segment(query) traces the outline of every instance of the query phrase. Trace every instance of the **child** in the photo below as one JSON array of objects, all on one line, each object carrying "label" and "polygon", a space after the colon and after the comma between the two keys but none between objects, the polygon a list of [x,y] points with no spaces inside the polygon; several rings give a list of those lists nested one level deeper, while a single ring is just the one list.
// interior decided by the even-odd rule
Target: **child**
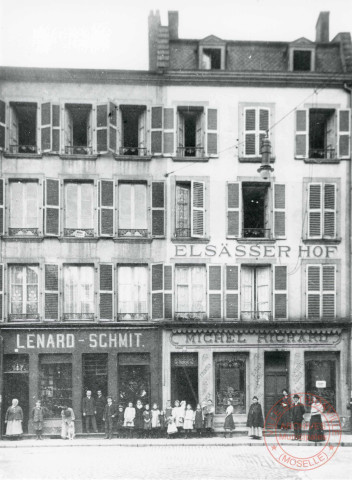
[{"label": "child", "polygon": [[36,439],[38,440],[43,440],[42,433],[44,416],[43,411],[43,407],[41,406],[41,402],[42,401],[38,400],[37,401],[34,408],[33,407],[32,414],[33,426],[35,430],[36,434]]},{"label": "child", "polygon": [[171,401],[169,400],[167,400],[164,415],[165,424],[166,432],[167,435],[167,432],[169,424],[169,418],[173,417],[172,416],[172,412],[173,410],[171,406]]},{"label": "child", "polygon": [[151,426],[154,438],[155,437],[157,437],[160,429],[160,411],[157,404],[155,403],[154,402],[152,407],[151,414],[152,415],[151,422]]},{"label": "child", "polygon": [[133,431],[134,425],[134,421],[136,414],[136,412],[132,402],[129,402],[128,405],[125,410],[124,415],[124,425],[129,431],[131,436]]},{"label": "child", "polygon": [[224,425],[225,435],[224,433],[224,438],[226,438],[226,430],[230,430],[230,438],[232,438],[232,430],[235,429],[235,425],[234,423],[233,416],[232,416],[234,411],[231,398],[230,400],[229,398],[227,402],[228,404],[228,406],[226,410],[226,413]]},{"label": "child", "polygon": [[194,419],[194,412],[190,404],[187,404],[186,410],[185,413],[184,423],[185,437],[188,438],[193,429]]},{"label": "child", "polygon": [[264,423],[261,405],[258,402],[258,396],[253,396],[253,402],[250,407],[248,414],[247,423],[247,427],[249,427],[248,435],[254,439],[258,440],[261,439],[262,434],[262,430]]},{"label": "child", "polygon": [[75,435],[75,424],[74,426],[75,416],[72,408],[65,406],[64,405],[62,412],[61,411],[62,422],[62,426],[61,437],[64,439],[68,438],[69,440],[73,440]]},{"label": "child", "polygon": [[181,436],[184,429],[184,421],[186,409],[186,401],[182,400],[184,401],[181,401],[178,411],[178,416],[176,421],[176,425],[179,433]]},{"label": "child", "polygon": [[170,437],[178,432],[177,426],[176,428],[175,417],[172,415],[167,418],[168,427],[167,425],[167,438],[172,438]]},{"label": "child", "polygon": [[118,408],[117,417],[116,415],[117,421],[117,435],[119,438],[123,438],[125,437],[124,426],[124,414],[123,405],[120,404]]},{"label": "child", "polygon": [[147,437],[151,430],[152,426],[152,413],[151,413],[149,404],[145,404],[145,409],[143,413],[144,427],[144,438],[148,438]]},{"label": "child", "polygon": [[204,422],[203,412],[200,404],[198,402],[194,416],[194,426],[199,437],[201,437],[203,428]]},{"label": "child", "polygon": [[208,399],[206,406],[203,408],[204,418],[204,426],[207,433],[207,436],[211,436],[212,431],[213,427],[213,422],[215,410],[211,399]]}]

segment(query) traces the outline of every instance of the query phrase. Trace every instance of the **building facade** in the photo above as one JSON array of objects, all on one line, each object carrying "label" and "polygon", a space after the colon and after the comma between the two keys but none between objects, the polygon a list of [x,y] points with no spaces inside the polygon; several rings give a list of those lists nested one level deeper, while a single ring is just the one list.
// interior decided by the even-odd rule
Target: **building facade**
[{"label": "building facade", "polygon": [[[27,429],[31,431],[29,412],[39,397],[48,410],[47,429],[59,429],[61,406],[72,404],[81,430],[81,399],[87,389],[101,389],[122,404],[139,398],[165,405],[167,400],[184,399],[193,405],[211,398],[215,403],[216,426],[222,425],[228,397],[233,399],[236,423],[244,423],[253,394],[258,396],[267,414],[284,387],[293,393],[318,393],[334,406],[341,417],[346,418],[351,387],[350,276],[350,164],[352,53],[350,34],[342,33],[329,41],[328,12],[319,14],[315,42],[302,38],[291,43],[226,41],[213,36],[200,40],[178,38],[178,13],[170,11],[168,26],[162,26],[158,12],[149,16],[149,71],[109,71],[19,68],[0,68],[1,223],[2,377],[3,407],[16,395],[25,410]],[[262,168],[264,139],[270,139],[271,152]]]}]

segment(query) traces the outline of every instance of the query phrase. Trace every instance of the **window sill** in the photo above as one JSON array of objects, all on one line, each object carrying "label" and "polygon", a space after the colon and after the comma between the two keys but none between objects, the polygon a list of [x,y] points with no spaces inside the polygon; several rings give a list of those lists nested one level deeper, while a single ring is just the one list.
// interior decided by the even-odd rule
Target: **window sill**
[{"label": "window sill", "polygon": [[332,245],[340,244],[342,242],[342,238],[329,239],[325,238],[319,238],[315,239],[302,239],[302,241],[304,244],[313,245],[319,244]]},{"label": "window sill", "polygon": [[[261,156],[251,157],[242,157],[244,156],[238,158],[238,159],[240,163],[262,163],[262,158]],[[270,163],[275,163],[276,157],[274,156],[270,158]]]},{"label": "window sill", "polygon": [[191,238],[187,237],[183,238],[177,237],[173,237],[175,238],[171,238],[171,242],[177,244],[208,244],[210,241],[210,237],[198,238]]},{"label": "window sill", "polygon": [[113,237],[114,242],[119,243],[152,243],[153,239],[153,237],[139,237],[126,236],[122,237]]},{"label": "window sill", "polygon": [[92,155],[76,154],[60,154],[60,158],[63,160],[95,160],[99,157],[98,156],[97,154]]},{"label": "window sill", "polygon": [[5,158],[9,158],[30,159],[40,159],[44,156],[42,154],[34,153],[14,153],[4,152],[4,154],[3,154]]},{"label": "window sill", "polygon": [[43,241],[45,237],[43,236],[37,236],[27,235],[29,236],[21,235],[10,236],[8,235],[4,235],[2,238],[3,240],[11,242],[16,242],[20,241],[27,242],[39,243],[43,242]]},{"label": "window sill", "polygon": [[311,164],[338,164],[342,161],[340,160],[351,160],[349,159],[343,159],[337,158],[333,159],[321,158],[303,158],[295,157],[295,160],[302,161],[304,161],[304,163]]},{"label": "window sill", "polygon": [[193,156],[188,157],[172,156],[172,160],[175,162],[188,162],[203,163],[208,162],[211,157],[210,156],[198,157],[191,157]]},{"label": "window sill", "polygon": [[[77,243],[75,242],[84,243],[97,243],[100,237],[99,237],[93,236],[95,237],[55,237],[58,238],[60,242],[65,243]],[[54,237],[49,237],[52,238]]]},{"label": "window sill", "polygon": [[136,155],[123,155],[113,154],[113,156],[115,160],[130,161],[151,161],[152,157],[151,155],[140,156]]},{"label": "window sill", "polygon": [[[240,237],[235,239],[236,240],[241,244],[247,244],[260,243],[264,243],[275,244],[277,240],[276,238],[260,238],[256,237],[250,238],[244,238]],[[231,240],[234,238],[230,237],[226,237]]]}]

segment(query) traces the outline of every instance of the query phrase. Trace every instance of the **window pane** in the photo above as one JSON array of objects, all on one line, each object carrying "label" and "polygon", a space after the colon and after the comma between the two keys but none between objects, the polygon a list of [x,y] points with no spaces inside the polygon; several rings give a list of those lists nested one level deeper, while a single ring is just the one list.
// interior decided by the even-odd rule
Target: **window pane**
[{"label": "window pane", "polygon": [[176,312],[206,312],[206,271],[204,266],[196,267],[177,267],[175,276],[176,288]]},{"label": "window pane", "polygon": [[[176,185],[176,229],[190,229],[191,225],[190,224],[190,185]],[[188,236],[187,233],[179,232],[184,236]]]},{"label": "window pane", "polygon": [[10,182],[10,228],[38,228],[38,184],[35,182]]},{"label": "window pane", "polygon": [[144,266],[122,266],[118,268],[118,309],[119,313],[148,313],[148,306],[147,302],[148,298],[147,284],[148,278],[148,269]]},{"label": "window pane", "polygon": [[66,207],[65,212],[66,220],[65,224],[67,228],[77,228],[78,224],[77,220],[78,212],[78,185],[73,183],[68,183],[65,185],[66,193]]},{"label": "window pane", "polygon": [[228,354],[214,354],[215,364],[215,368],[216,402],[216,414],[225,413],[228,399],[232,399],[235,414],[242,414],[246,413],[245,406],[246,406],[245,395],[246,361],[244,356],[235,354],[228,353]]},{"label": "window pane", "polygon": [[86,183],[80,184],[81,196],[81,209],[79,213],[80,217],[80,221],[79,228],[86,229],[93,228],[93,184]]},{"label": "window pane", "polygon": [[140,229],[147,229],[147,199],[146,197],[147,193],[147,189],[145,184],[136,184],[132,187],[134,187],[134,218],[133,222],[134,226],[133,228]]},{"label": "window pane", "polygon": [[28,182],[24,184],[26,193],[25,198],[25,207],[24,211],[25,217],[24,216],[25,223],[24,227],[29,227],[36,228],[38,225],[38,184],[33,182]]},{"label": "window pane", "polygon": [[65,267],[64,272],[64,307],[65,313],[74,313],[79,314],[90,313],[94,313],[94,268],[89,266],[73,266],[71,267]]},{"label": "window pane", "polygon": [[121,229],[132,228],[131,215],[131,191],[132,185],[128,184],[120,184],[119,187],[119,228]]},{"label": "window pane", "polygon": [[10,268],[10,314],[38,314],[38,267],[14,266]]}]

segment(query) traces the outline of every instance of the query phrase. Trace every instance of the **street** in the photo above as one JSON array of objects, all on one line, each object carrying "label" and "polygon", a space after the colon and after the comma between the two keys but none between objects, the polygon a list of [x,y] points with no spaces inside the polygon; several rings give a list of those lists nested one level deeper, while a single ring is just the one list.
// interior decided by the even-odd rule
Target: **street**
[{"label": "street", "polygon": [[[265,446],[187,446],[183,445],[163,446],[116,446],[111,444],[106,446],[76,446],[54,447],[46,442],[39,448],[22,446],[18,448],[13,447],[0,449],[0,478],[6,480],[42,480],[76,479],[95,480],[122,479],[127,480],[148,479],[153,480],[240,479],[274,480],[279,479],[297,480],[352,479],[350,464],[352,447],[341,447],[329,463],[313,471],[296,472],[280,465],[273,460]],[[292,454],[302,455],[307,447],[291,447]]]}]

